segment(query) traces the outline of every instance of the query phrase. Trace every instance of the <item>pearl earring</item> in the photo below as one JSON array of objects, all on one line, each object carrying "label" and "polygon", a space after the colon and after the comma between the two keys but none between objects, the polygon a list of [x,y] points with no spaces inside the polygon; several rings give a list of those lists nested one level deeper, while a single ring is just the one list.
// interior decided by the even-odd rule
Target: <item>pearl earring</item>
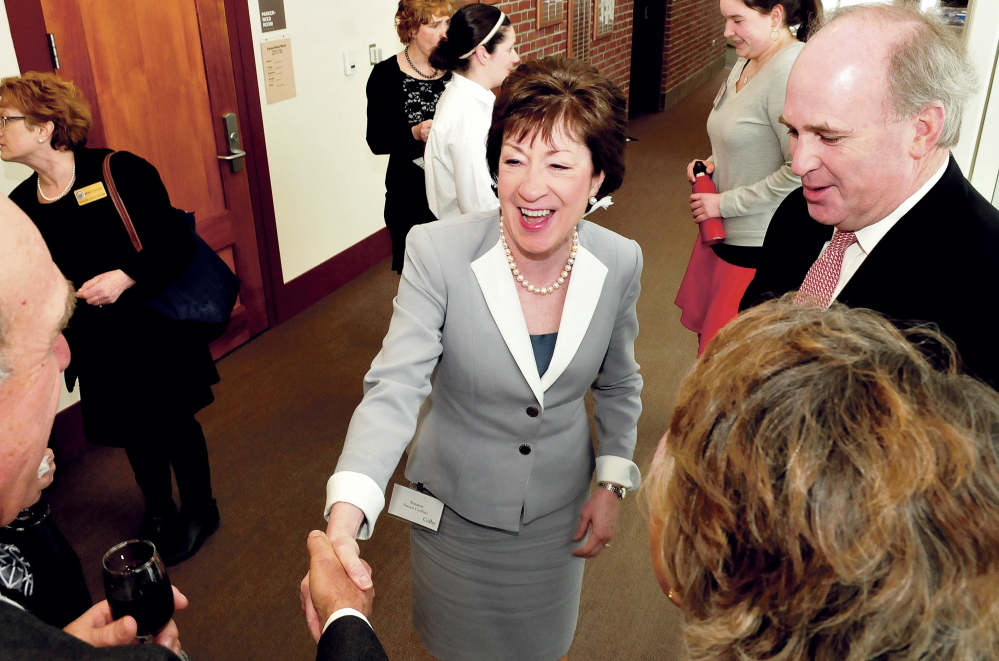
[{"label": "pearl earring", "polygon": [[592,206],[596,204],[598,200],[595,196],[591,196],[588,200],[589,205]]}]

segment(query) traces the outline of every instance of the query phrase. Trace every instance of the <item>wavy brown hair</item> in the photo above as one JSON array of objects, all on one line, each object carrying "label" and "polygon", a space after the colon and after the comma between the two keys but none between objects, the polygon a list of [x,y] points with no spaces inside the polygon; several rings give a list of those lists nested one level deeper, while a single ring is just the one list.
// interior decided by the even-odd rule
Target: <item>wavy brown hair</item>
[{"label": "wavy brown hair", "polygon": [[627,118],[627,101],[620,88],[603,75],[591,64],[555,55],[523,62],[504,80],[494,105],[491,125],[487,138],[487,164],[494,181],[498,178],[500,155],[504,141],[510,139],[518,141],[533,135],[541,138],[550,144],[555,132],[565,131],[568,137],[586,145],[590,152],[594,175],[604,172],[605,178],[596,197],[608,195],[620,187],[624,179]]},{"label": "wavy brown hair", "polygon": [[792,306],[786,297],[747,311],[718,335],[682,385],[670,429],[646,487],[654,529],[661,523],[661,557],[652,558],[681,600],[687,621],[686,637],[692,659],[853,661],[984,660],[999,656],[999,394],[975,379],[959,374],[953,344],[931,329],[916,329],[904,335],[875,312],[836,305],[828,310]]},{"label": "wavy brown hair", "polygon": [[407,44],[422,25],[432,23],[434,15],[443,15],[450,16],[455,12],[451,0],[400,0],[395,18],[396,31],[402,44]]},{"label": "wavy brown hair", "polygon": [[21,75],[0,79],[0,105],[16,108],[27,118],[28,126],[36,126],[51,121],[54,127],[50,144],[56,150],[71,150],[85,145],[92,122],[91,110],[80,89],[71,82],[63,81],[55,73],[27,72]]}]

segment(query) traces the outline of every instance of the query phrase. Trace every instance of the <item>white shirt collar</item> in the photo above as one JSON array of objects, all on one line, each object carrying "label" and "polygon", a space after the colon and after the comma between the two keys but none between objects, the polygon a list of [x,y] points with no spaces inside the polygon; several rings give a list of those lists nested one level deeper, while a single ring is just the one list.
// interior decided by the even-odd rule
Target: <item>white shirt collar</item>
[{"label": "white shirt collar", "polygon": [[885,218],[877,222],[855,231],[858,244],[865,254],[869,254],[880,241],[904,215],[910,211],[940,180],[948,167],[950,159],[949,153],[942,165],[919,189],[905,200]]},{"label": "white shirt collar", "polygon": [[454,71],[451,83],[467,93],[474,98],[492,107],[495,101],[495,95],[489,90],[485,88],[476,82]]}]

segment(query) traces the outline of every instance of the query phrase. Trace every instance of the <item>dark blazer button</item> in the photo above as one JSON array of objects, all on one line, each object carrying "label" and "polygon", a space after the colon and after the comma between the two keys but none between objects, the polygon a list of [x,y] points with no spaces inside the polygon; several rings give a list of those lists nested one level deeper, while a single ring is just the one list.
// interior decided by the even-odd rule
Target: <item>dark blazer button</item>
[{"label": "dark blazer button", "polygon": [[536,406],[530,406],[525,410],[528,416],[533,418],[538,416],[540,412]]},{"label": "dark blazer button", "polygon": [[532,450],[531,446],[528,444],[523,444],[519,447],[519,451],[522,455],[526,455],[525,456],[530,454]]}]

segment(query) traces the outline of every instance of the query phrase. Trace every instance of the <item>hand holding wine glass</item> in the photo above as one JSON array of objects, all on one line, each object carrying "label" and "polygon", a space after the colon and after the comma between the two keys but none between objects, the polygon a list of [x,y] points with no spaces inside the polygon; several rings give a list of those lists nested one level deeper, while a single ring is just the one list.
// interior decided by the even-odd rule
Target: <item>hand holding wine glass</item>
[{"label": "hand holding wine glass", "polygon": [[[171,585],[163,563],[152,543],[144,540],[129,540],[113,547],[104,555],[103,566],[105,591],[108,601],[101,603],[106,607],[105,624],[119,627],[121,636],[129,635],[144,642],[155,642],[164,645],[181,655],[176,624],[171,619],[175,609],[181,609],[187,606],[187,599]],[[95,614],[95,618],[99,619],[100,614]]]}]

